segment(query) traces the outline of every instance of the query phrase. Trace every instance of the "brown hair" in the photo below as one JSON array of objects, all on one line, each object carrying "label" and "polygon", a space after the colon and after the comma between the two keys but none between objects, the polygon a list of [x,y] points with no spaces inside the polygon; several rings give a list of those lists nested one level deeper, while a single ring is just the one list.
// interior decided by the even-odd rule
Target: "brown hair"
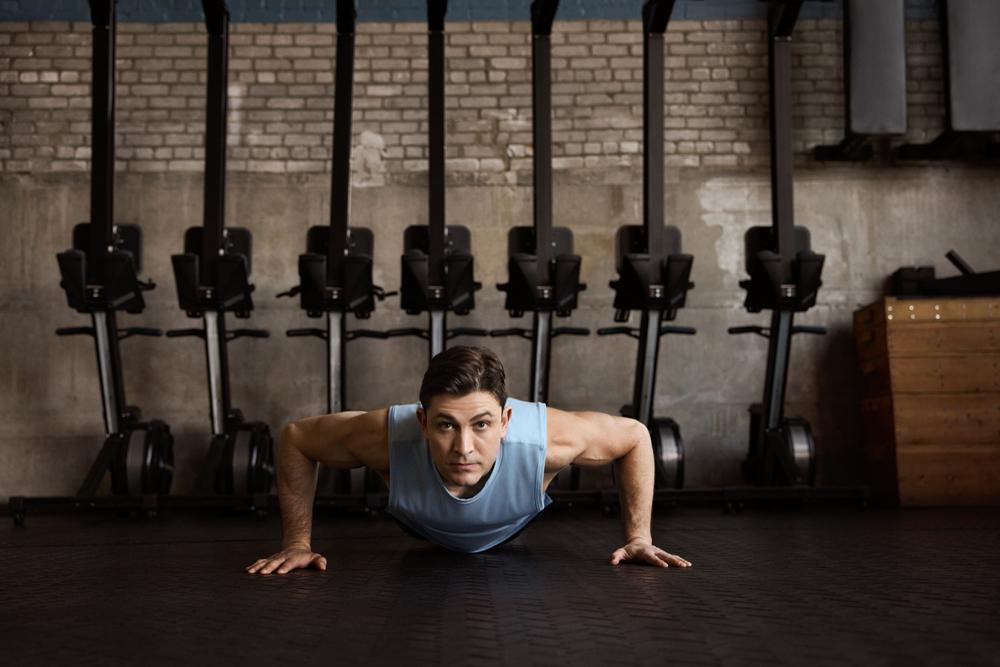
[{"label": "brown hair", "polygon": [[441,394],[456,396],[464,396],[477,391],[488,392],[496,398],[501,407],[505,406],[507,396],[505,382],[505,374],[502,364],[496,354],[487,348],[474,346],[457,346],[445,350],[433,357],[423,378],[418,398],[426,411],[432,398]]}]

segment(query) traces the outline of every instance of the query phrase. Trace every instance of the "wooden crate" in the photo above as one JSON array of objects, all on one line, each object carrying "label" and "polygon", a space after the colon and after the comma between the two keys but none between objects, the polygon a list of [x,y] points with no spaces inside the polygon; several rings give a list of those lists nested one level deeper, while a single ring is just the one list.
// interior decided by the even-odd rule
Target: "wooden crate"
[{"label": "wooden crate", "polygon": [[887,297],[854,313],[854,331],[859,371],[862,429],[869,481],[878,500],[908,506],[957,505],[1000,505],[1000,298],[899,299]]}]

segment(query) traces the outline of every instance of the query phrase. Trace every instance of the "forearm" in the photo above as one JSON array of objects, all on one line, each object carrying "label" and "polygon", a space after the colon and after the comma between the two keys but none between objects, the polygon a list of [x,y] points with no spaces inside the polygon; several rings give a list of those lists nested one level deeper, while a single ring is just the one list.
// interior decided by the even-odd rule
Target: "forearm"
[{"label": "forearm", "polygon": [[278,458],[277,475],[277,483],[283,530],[282,545],[284,549],[293,546],[311,548],[312,509],[316,483],[316,463],[304,455],[296,445],[296,429],[294,423],[283,429]]},{"label": "forearm", "polygon": [[652,541],[650,528],[655,477],[653,452],[649,433],[644,424],[636,422],[636,444],[629,453],[617,460],[622,521],[624,534],[626,541],[638,540]]}]

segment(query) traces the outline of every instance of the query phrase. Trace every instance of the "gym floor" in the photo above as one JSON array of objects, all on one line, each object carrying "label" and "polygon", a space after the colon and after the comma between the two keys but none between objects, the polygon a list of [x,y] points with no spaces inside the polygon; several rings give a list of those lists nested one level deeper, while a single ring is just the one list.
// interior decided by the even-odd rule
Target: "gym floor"
[{"label": "gym floor", "polygon": [[657,511],[653,529],[659,545],[694,562],[692,570],[607,565],[605,560],[619,544],[619,521],[587,510],[549,510],[512,543],[482,555],[458,555],[408,537],[387,518],[316,516],[314,548],[328,556],[330,568],[263,577],[245,574],[245,565],[278,549],[279,519],[178,513],[146,520],[99,513],[64,516],[29,514],[27,528],[15,528],[8,517],[0,533],[0,636],[5,664],[347,664],[466,664],[927,665],[1000,664],[1000,509],[894,510],[808,507],[791,510],[750,509],[737,516],[699,507]]}]

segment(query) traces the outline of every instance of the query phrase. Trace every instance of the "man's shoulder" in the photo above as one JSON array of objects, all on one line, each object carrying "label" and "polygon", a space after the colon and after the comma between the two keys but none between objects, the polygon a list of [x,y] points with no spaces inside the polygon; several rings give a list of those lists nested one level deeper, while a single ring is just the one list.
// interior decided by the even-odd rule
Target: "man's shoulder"
[{"label": "man's shoulder", "polygon": [[627,443],[635,440],[635,427],[645,428],[635,420],[598,411],[567,411],[549,408],[548,415],[548,447],[546,459],[547,467],[556,467],[561,464],[566,465],[575,461],[579,463],[578,457],[590,451],[589,458],[593,458],[594,453],[617,448],[619,443]]},{"label": "man's shoulder", "polygon": [[409,442],[423,439],[422,433],[417,415],[418,403],[409,403],[405,404],[394,404],[384,409],[383,420],[386,430],[387,440],[393,442]]},{"label": "man's shoulder", "polygon": [[387,460],[385,408],[369,411],[343,411],[295,420],[286,427],[283,437],[291,441],[309,458],[335,468],[349,468],[364,465],[378,469]]},{"label": "man's shoulder", "polygon": [[553,468],[561,469],[573,461],[578,453],[580,440],[577,434],[580,427],[581,419],[578,412],[563,410],[549,406],[547,406],[546,413],[547,418],[546,449],[546,469]]},{"label": "man's shoulder", "polygon": [[565,440],[572,439],[572,434],[579,426],[581,412],[565,410],[557,408],[551,406],[547,406],[546,411],[548,433],[550,441],[560,442]]},{"label": "man's shoulder", "polygon": [[518,443],[535,444],[544,447],[546,442],[546,424],[547,420],[546,405],[540,402],[534,402],[508,397],[505,406],[512,409],[511,418],[505,440],[510,443]]}]

